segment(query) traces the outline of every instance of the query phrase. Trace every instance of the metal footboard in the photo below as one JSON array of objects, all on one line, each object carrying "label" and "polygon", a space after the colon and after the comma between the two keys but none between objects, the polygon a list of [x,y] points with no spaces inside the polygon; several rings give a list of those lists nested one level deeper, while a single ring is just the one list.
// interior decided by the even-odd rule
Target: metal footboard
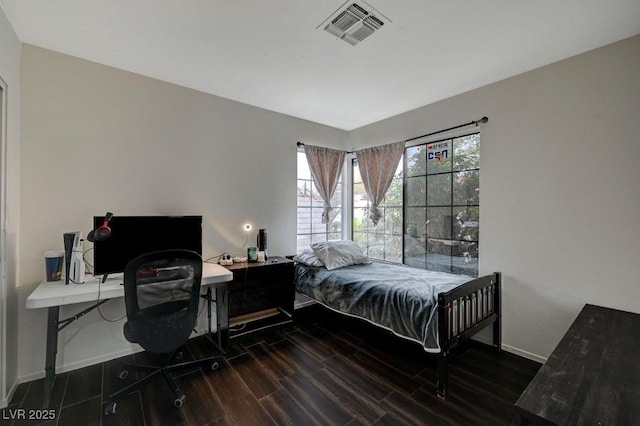
[{"label": "metal footboard", "polygon": [[494,300],[496,288],[495,283],[469,294],[462,296],[446,306],[446,339],[450,339],[475,326],[479,322],[495,313]]}]

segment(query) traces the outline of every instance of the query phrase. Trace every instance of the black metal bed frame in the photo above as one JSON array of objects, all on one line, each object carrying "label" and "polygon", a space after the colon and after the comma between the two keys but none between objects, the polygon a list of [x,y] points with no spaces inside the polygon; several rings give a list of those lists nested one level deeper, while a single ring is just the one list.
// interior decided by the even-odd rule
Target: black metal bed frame
[{"label": "black metal bed frame", "polygon": [[437,378],[437,396],[445,400],[448,392],[448,358],[451,350],[461,343],[488,326],[493,325],[493,346],[497,351],[501,351],[501,273],[495,271],[493,274],[480,277],[444,293],[438,294],[438,324],[439,342],[441,350],[438,355]]},{"label": "black metal bed frame", "polygon": [[[465,283],[447,292],[438,294],[438,304],[437,308],[438,322],[438,339],[441,351],[437,354],[437,396],[445,400],[448,393],[448,359],[451,350],[483,329],[491,325],[493,326],[493,346],[497,351],[501,351],[501,272],[495,272],[491,274],[480,277]],[[332,308],[336,312],[341,312]]]}]

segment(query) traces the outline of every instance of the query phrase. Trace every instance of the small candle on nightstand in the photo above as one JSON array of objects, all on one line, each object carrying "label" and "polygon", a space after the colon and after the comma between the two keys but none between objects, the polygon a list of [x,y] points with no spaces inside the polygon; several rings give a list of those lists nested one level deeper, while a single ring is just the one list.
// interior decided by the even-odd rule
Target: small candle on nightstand
[{"label": "small candle on nightstand", "polygon": [[264,263],[265,261],[265,252],[263,251],[258,251],[257,258],[257,262]]}]

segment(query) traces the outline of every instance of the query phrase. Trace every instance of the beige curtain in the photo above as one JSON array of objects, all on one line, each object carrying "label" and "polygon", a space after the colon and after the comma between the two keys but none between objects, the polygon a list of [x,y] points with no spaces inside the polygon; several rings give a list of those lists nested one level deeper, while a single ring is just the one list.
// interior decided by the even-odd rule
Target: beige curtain
[{"label": "beige curtain", "polygon": [[323,200],[323,206],[322,223],[329,223],[329,214],[332,209],[330,201],[334,194],[339,181],[343,166],[346,152],[338,150],[310,145],[304,144],[304,150],[313,180],[319,193]]},{"label": "beige curtain", "polygon": [[358,151],[356,153],[359,169],[370,204],[370,218],[376,226],[382,215],[378,206],[382,201],[392,181],[395,172],[404,150],[404,141],[394,143],[370,148]]}]

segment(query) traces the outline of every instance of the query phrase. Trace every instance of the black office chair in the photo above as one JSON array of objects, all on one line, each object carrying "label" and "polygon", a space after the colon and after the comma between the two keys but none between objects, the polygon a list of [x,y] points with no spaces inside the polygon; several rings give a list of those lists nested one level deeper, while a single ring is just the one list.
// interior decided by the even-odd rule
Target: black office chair
[{"label": "black office chair", "polygon": [[[218,368],[218,364],[213,357],[175,364],[169,364],[169,360],[183,358],[180,350],[187,342],[197,321],[202,271],[202,261],[200,256],[194,252],[186,250],[167,250],[142,255],[129,262],[126,267],[124,275],[124,286],[127,321],[124,325],[124,336],[130,342],[137,343],[150,353],[159,355],[163,360],[160,366],[129,364],[124,366],[151,372],[130,385],[110,395],[105,405],[105,415],[115,413],[119,397],[140,388],[157,375],[161,374],[174,393],[174,406],[182,407],[186,397],[176,385],[169,373],[175,370],[209,364],[214,371]],[[122,379],[127,377],[128,371],[123,369],[118,375]]]}]

